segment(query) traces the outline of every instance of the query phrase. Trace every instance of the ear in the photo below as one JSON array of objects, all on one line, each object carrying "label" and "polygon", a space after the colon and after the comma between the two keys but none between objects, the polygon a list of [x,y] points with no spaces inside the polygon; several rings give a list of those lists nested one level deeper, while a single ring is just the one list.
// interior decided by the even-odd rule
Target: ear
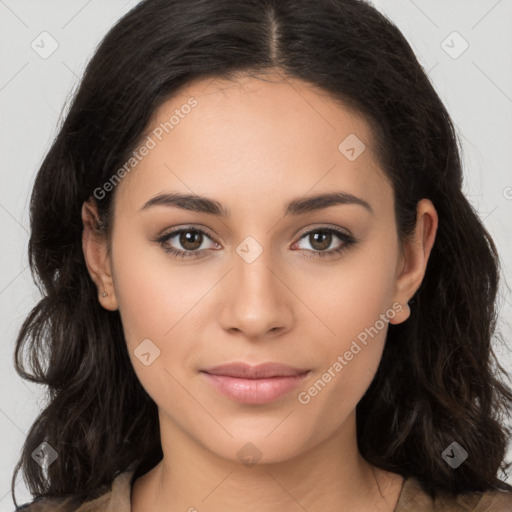
[{"label": "ear", "polygon": [[397,275],[395,285],[395,300],[402,304],[403,309],[390,320],[390,323],[398,324],[406,320],[410,314],[410,309],[408,303],[420,286],[424,276],[431,251],[434,244],[438,223],[438,218],[437,213],[431,201],[427,199],[423,199],[417,203],[416,223],[414,231],[403,243],[401,254],[397,268]]},{"label": "ear", "polygon": [[96,202],[91,198],[84,202],[82,206],[81,214],[84,227],[82,235],[82,246],[88,272],[98,288],[99,301],[105,309],[113,311],[118,309],[118,305],[111,268],[110,258],[107,252],[107,239],[106,234],[99,229],[99,223]]}]

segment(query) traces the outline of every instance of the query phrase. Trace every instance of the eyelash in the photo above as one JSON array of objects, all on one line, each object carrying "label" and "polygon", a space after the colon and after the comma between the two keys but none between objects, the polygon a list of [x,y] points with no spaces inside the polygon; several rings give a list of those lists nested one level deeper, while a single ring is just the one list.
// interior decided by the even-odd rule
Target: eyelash
[{"label": "eyelash", "polygon": [[[357,242],[354,237],[336,228],[327,228],[317,227],[301,235],[299,241],[311,234],[316,232],[331,233],[337,236],[344,243],[336,249],[332,249],[329,251],[319,251],[302,249],[301,251],[314,254],[312,256],[307,256],[308,258],[323,257],[323,258],[340,254],[344,252]],[[202,251],[184,251],[175,249],[165,245],[168,240],[183,232],[195,232],[200,233],[211,240],[211,237],[203,230],[199,228],[180,228],[170,232],[155,240],[154,241],[166,252],[177,258],[198,258]]]}]

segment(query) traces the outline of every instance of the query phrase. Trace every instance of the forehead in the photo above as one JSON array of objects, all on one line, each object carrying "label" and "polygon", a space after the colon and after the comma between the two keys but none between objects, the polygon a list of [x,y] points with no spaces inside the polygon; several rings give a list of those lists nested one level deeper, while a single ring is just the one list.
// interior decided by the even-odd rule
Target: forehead
[{"label": "forehead", "polygon": [[[357,134],[369,150],[374,144],[373,133],[365,119],[357,112],[313,84],[274,73],[258,76],[246,75],[240,73],[229,79],[220,77],[197,79],[182,88],[157,109],[147,127],[145,134],[158,127],[165,127],[173,117],[171,129],[164,132],[174,131],[178,124],[182,124],[181,130],[185,136],[188,123],[181,123],[188,117],[200,118],[203,125],[207,121],[214,124],[215,131],[221,127],[228,129],[236,123],[238,127],[245,127],[241,137],[249,131],[264,138],[265,134],[272,138],[277,130],[282,128],[284,131],[278,141],[281,145],[288,140],[292,142],[301,137],[305,137],[313,142],[329,133],[335,141],[345,132]],[[194,132],[199,135],[197,123],[193,123]],[[192,100],[196,105],[191,110],[187,106]],[[209,129],[204,126],[205,132]]]},{"label": "forehead", "polygon": [[153,195],[166,189],[211,196],[229,202],[238,197],[242,201],[262,202],[285,195],[296,196],[342,187],[356,195],[382,195],[382,187],[388,182],[375,157],[373,133],[365,119],[343,104],[311,84],[274,75],[261,77],[241,76],[232,79],[210,78],[196,80],[183,87],[156,110],[141,138],[141,144],[151,147],[140,160],[117,192],[136,207]]}]

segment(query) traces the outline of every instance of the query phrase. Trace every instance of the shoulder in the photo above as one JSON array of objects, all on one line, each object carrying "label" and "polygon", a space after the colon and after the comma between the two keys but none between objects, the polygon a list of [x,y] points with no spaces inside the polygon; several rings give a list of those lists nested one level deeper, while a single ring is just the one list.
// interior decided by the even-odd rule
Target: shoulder
[{"label": "shoulder", "polygon": [[[460,508],[460,511],[483,512],[512,512],[512,491],[501,491],[497,490],[480,493],[471,493],[457,496],[455,499],[455,504]],[[458,511],[459,509],[454,509]]]},{"label": "shoulder", "polygon": [[17,508],[14,512],[107,512],[114,509],[118,512],[130,512],[131,506],[131,488],[134,471],[128,470],[118,475],[112,483],[110,490],[93,499],[85,501],[79,500],[77,496],[72,497],[48,498],[38,498]]},{"label": "shoulder", "polygon": [[455,495],[442,494],[432,497],[424,490],[417,478],[410,477],[405,480],[396,508],[394,512],[512,512],[512,492],[496,490],[484,492],[474,492]]},{"label": "shoulder", "polygon": [[[17,508],[14,512],[81,512],[86,510],[89,512],[100,512],[107,511],[106,505],[108,505],[108,500],[106,503],[107,494],[106,494],[100,498],[83,502],[83,500],[79,502],[73,498],[42,498],[36,499]],[[102,504],[106,502],[105,506],[99,506],[100,500]]]},{"label": "shoulder", "polygon": [[57,512],[71,512],[73,509],[73,504],[74,500],[71,498],[56,498],[40,497],[34,499],[32,502],[26,503],[16,508],[15,512],[50,512],[48,511]]}]

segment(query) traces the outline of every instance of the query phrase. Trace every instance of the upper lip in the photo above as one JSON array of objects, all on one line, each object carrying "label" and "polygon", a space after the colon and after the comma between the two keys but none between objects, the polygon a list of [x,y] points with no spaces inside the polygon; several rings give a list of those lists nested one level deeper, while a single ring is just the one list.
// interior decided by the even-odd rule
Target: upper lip
[{"label": "upper lip", "polygon": [[273,362],[269,362],[256,365],[252,365],[242,362],[233,362],[212,367],[202,370],[201,371],[214,375],[220,375],[234,377],[254,379],[261,378],[267,378],[279,376],[294,376],[302,374],[310,370],[303,368],[296,368],[291,366]]}]

